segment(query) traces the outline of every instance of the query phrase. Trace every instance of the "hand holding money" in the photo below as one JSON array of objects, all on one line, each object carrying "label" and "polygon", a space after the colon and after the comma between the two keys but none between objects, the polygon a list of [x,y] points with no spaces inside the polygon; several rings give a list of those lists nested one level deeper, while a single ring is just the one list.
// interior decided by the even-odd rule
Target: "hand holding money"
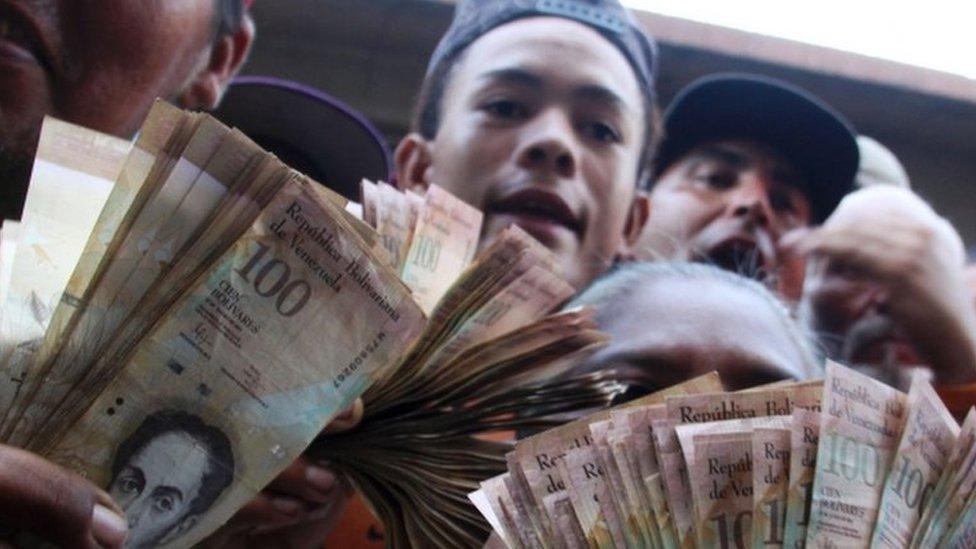
[{"label": "hand holding money", "polygon": [[[242,508],[219,530],[203,543],[208,548],[225,548],[246,546],[263,537],[281,535],[291,530],[313,529],[313,525],[324,521],[332,523],[341,514],[351,493],[347,485],[325,464],[314,463],[303,457],[294,462],[252,500]],[[328,534],[327,530],[312,536],[311,545],[319,542]]]},{"label": "hand holding money", "polygon": [[[209,548],[260,546],[260,541],[270,536],[284,536],[295,537],[298,532],[302,532],[301,538],[308,540],[305,544],[296,543],[293,538],[290,547],[315,546],[328,534],[327,526],[332,526],[342,513],[351,493],[349,488],[326,463],[314,463],[304,456],[297,459],[251,501],[243,507],[219,530],[205,541],[204,545]],[[326,428],[324,432],[335,434],[354,429],[362,418],[362,401],[358,398],[355,403],[337,416]]]},{"label": "hand holding money", "polygon": [[[463,498],[479,481],[501,470],[510,444],[483,440],[484,433],[551,426],[551,416],[605,404],[623,388],[603,373],[564,380],[558,376],[606,341],[587,308],[545,315],[574,291],[557,273],[551,253],[518,228],[508,228],[476,258],[482,214],[434,185],[423,196],[400,192],[388,185],[365,186],[367,224],[352,215],[345,199],[288,167],[244,136],[206,115],[181,111],[157,102],[127,157],[112,148],[98,181],[109,192],[61,221],[74,236],[63,241],[57,273],[43,288],[25,286],[45,248],[23,235],[60,236],[33,226],[71,207],[47,187],[93,178],[86,168],[104,140],[89,130],[49,120],[42,131],[49,171],[67,176],[38,179],[36,207],[45,215],[24,216],[16,247],[35,246],[0,279],[5,315],[38,312],[47,328],[8,331],[0,355],[8,374],[0,385],[0,441],[26,448],[107,488],[129,521],[128,546],[190,546],[224,527],[214,544],[251,545],[279,533],[296,544],[315,537],[301,533],[325,530],[346,497],[344,477],[359,490],[382,519],[391,545],[479,546],[489,529]],[[339,412],[362,396],[363,402],[344,418]]]},{"label": "hand holding money", "polygon": [[[32,534],[63,547],[76,547],[88,549],[107,548],[122,548],[127,534],[127,526],[120,508],[106,493],[81,477],[28,452],[0,445],[0,532],[5,528],[18,528],[18,535]],[[4,540],[4,534],[0,533],[0,541]]]}]

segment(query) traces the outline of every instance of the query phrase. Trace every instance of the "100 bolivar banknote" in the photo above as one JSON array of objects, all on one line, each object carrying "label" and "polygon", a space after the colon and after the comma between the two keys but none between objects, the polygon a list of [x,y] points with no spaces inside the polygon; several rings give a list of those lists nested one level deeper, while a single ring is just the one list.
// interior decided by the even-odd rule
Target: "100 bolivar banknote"
[{"label": "100 bolivar banknote", "polygon": [[[119,378],[113,382],[71,432],[49,454],[52,459],[83,472],[107,489],[125,510],[131,525],[130,544],[176,542],[190,545],[223,523],[283,468],[293,461],[331,418],[368,387],[372,376],[395,362],[420,331],[424,318],[394,274],[367,253],[352,231],[344,227],[334,206],[316,199],[307,182],[297,178],[287,185],[254,224],[136,350]],[[161,516],[151,503],[162,486],[182,492],[169,500],[177,507]]]},{"label": "100 bolivar banknote", "polygon": [[[754,548],[851,547],[976,547],[976,529],[967,522],[976,516],[976,409],[971,410],[961,429],[927,381],[916,376],[907,395],[838,364],[829,363],[824,381],[781,383],[741,392],[674,395],[663,398],[664,404],[647,403],[624,411],[605,412],[577,421],[632,445],[591,460],[594,476],[560,474],[559,489],[568,491],[577,526],[567,530],[567,507],[541,506],[525,496],[519,513],[508,513],[505,502],[519,499],[518,492],[492,501],[499,491],[486,489],[473,494],[510,546],[522,548],[515,517],[539,516],[552,534],[544,540],[552,547],[591,547],[598,546]],[[641,468],[659,472],[664,482],[616,483],[608,471],[625,472]],[[566,471],[586,453],[572,448],[563,456],[554,444],[545,464]],[[510,462],[508,476],[534,478],[536,463],[529,460]],[[525,442],[535,448],[529,456],[545,452],[546,432]],[[574,501],[573,494],[595,494],[595,502]],[[637,433],[656,440],[651,446],[637,441]],[[564,427],[551,431],[555,443]],[[651,512],[651,518],[640,523],[641,514]],[[622,488],[629,492],[623,495],[613,494]],[[580,531],[582,536],[559,534]]]}]

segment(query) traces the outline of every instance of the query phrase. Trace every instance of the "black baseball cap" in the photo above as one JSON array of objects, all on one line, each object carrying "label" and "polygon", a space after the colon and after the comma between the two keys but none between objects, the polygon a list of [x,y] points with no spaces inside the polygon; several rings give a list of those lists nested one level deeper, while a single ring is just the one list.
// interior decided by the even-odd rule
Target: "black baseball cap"
[{"label": "black baseball cap", "polygon": [[392,176],[392,155],[386,142],[380,133],[362,114],[335,98],[317,89],[292,81],[264,76],[241,76],[233,80],[214,115],[219,120],[238,129],[291,167],[352,200],[359,200],[359,184],[362,179],[389,180]]},{"label": "black baseball cap", "polygon": [[526,17],[545,16],[564,18],[578,22],[596,30],[619,49],[630,63],[650,104],[654,104],[657,52],[655,44],[618,0],[458,0],[453,22],[439,43],[429,62],[427,77],[432,74],[446,61],[450,60],[480,37],[501,25]]},{"label": "black baseball cap", "polygon": [[769,146],[791,161],[805,177],[807,186],[805,193],[811,204],[815,221],[819,223],[826,219],[844,196],[854,189],[854,180],[859,164],[859,154],[854,127],[842,115],[818,98],[803,89],[775,79],[756,75],[732,73],[722,73],[698,79],[680,91],[664,113],[665,136],[655,160],[654,179],[696,146],[705,142],[726,139],[741,139],[754,140]]}]

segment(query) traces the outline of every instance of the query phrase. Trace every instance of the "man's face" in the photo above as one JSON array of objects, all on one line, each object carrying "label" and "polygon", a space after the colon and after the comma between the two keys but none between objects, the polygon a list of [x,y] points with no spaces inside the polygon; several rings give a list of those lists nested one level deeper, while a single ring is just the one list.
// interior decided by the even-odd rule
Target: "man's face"
[{"label": "man's face", "polygon": [[771,308],[770,304],[750,290],[715,281],[692,279],[662,278],[635,289],[599,311],[601,329],[611,336],[611,342],[586,362],[583,371],[614,367],[620,377],[649,393],[716,370],[728,389],[735,390],[784,379],[805,377],[810,365],[794,334],[789,330],[785,319]]},{"label": "man's face", "polygon": [[187,434],[171,431],[155,438],[134,455],[113,480],[109,488],[109,494],[124,510],[129,526],[128,547],[146,547],[170,541],[187,530],[189,525],[186,521],[194,521],[196,517],[188,517],[187,512],[194,499],[199,495],[204,477],[210,467],[207,453]]},{"label": "man's face", "polygon": [[922,363],[910,343],[887,312],[887,291],[881,286],[822,258],[815,257],[808,260],[801,309],[802,315],[824,345],[829,356],[847,364],[883,366],[898,364],[914,365]]},{"label": "man's face", "polygon": [[803,182],[799,173],[784,157],[756,142],[731,140],[705,143],[696,147],[668,168],[656,182],[651,193],[651,213],[637,248],[638,255],[646,259],[708,261],[722,268],[760,279],[779,272],[783,261],[777,251],[778,240],[788,231],[810,225],[812,217],[810,202],[801,190]]},{"label": "man's face", "polygon": [[[13,163],[30,164],[43,115],[51,115],[110,134],[128,136],[135,132],[157,96],[172,100],[207,61],[214,26],[215,0],[0,0],[0,167],[9,172]],[[3,189],[3,195],[15,195],[24,189]]]},{"label": "man's face", "polygon": [[435,139],[428,144],[431,158],[422,183],[438,184],[486,213],[482,245],[512,223],[518,225],[556,253],[566,279],[579,288],[605,269],[624,246],[624,232],[632,206],[645,129],[643,100],[636,76],[620,50],[587,26],[563,19],[542,17],[525,19],[502,25],[478,39],[468,48],[452,76],[441,106],[441,124]]}]

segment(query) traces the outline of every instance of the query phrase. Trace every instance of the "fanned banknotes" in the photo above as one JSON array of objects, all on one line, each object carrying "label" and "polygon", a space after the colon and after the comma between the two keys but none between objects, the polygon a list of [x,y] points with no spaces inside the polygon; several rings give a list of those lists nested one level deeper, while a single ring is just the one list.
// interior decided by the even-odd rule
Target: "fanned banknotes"
[{"label": "fanned banknotes", "polygon": [[[280,162],[242,134],[203,114],[186,113],[158,101],[133,145],[53,120],[46,120],[23,223],[5,225],[0,253],[4,381],[0,388],[0,442],[26,448],[80,473],[104,487],[123,508],[131,525],[128,546],[188,547],[207,537],[303,452],[327,458],[346,473],[385,522],[390,546],[480,546],[491,529],[464,495],[503,469],[511,443],[488,441],[482,433],[553,425],[548,416],[604,405],[624,387],[600,374],[561,380],[559,374],[606,341],[586,308],[547,315],[575,291],[556,272],[551,254],[522,231],[511,227],[477,254],[482,214],[436,186],[424,194],[403,193],[384,183],[364,185],[366,223],[356,217],[346,200]],[[361,427],[341,436],[317,439],[326,423],[360,396],[367,405]]]},{"label": "fanned banknotes", "polygon": [[[926,380],[916,376],[908,396],[837,364],[829,363],[825,381],[779,383],[734,393],[678,388],[667,396],[596,414],[516,443],[516,455],[523,451],[524,459],[511,460],[503,478],[528,478],[518,513],[509,510],[519,496],[511,490],[500,496],[493,478],[469,496],[494,517],[508,518],[499,539],[509,547],[769,548],[902,547],[976,548],[976,409],[972,409],[960,428]],[[560,512],[557,502],[568,500],[574,513]],[[535,537],[505,535],[515,532],[536,531]],[[636,469],[646,482],[630,482]],[[602,450],[601,437],[613,451]]]},{"label": "fanned banknotes", "polygon": [[[363,395],[365,408],[364,421],[356,431],[317,440],[309,452],[347,473],[385,523],[387,539],[395,546],[481,546],[490,527],[465,497],[480,481],[504,471],[511,443],[483,439],[482,433],[532,429],[552,424],[544,418],[577,409],[605,404],[624,387],[600,374],[560,381],[559,375],[605,342],[588,309],[544,315],[575,292],[555,271],[553,255],[515,226],[508,228],[472,260],[480,229],[481,213],[434,185],[420,201],[413,193],[402,193],[385,184],[364,183],[364,212],[370,212],[382,236],[384,219],[396,218],[394,237],[382,241],[418,303],[430,305],[430,319],[416,345]],[[504,536],[526,538],[528,531],[505,531]],[[509,482],[492,486],[494,493],[504,493]],[[499,516],[499,529],[512,520],[511,516]]]},{"label": "fanned banknotes", "polygon": [[[0,229],[0,349],[5,373],[0,390],[0,441],[29,449],[85,475],[108,490],[131,519],[130,546],[186,547],[204,539],[301,453],[329,461],[352,481],[385,524],[387,543],[395,547],[477,547],[485,543],[536,549],[598,547],[976,547],[976,409],[958,426],[926,381],[916,377],[907,395],[832,363],[824,381],[785,382],[727,394],[714,373],[559,427],[557,417],[603,406],[625,389],[609,372],[564,378],[573,365],[606,342],[587,308],[550,313],[575,291],[560,276],[552,253],[514,226],[479,248],[482,214],[434,185],[422,194],[364,181],[361,221],[344,198],[289,168],[240,133],[207,117],[156,104],[134,144],[52,120],[45,123],[23,221]],[[358,396],[366,403],[362,425],[342,435],[320,436],[323,427]],[[512,435],[543,431],[516,443]]]}]

